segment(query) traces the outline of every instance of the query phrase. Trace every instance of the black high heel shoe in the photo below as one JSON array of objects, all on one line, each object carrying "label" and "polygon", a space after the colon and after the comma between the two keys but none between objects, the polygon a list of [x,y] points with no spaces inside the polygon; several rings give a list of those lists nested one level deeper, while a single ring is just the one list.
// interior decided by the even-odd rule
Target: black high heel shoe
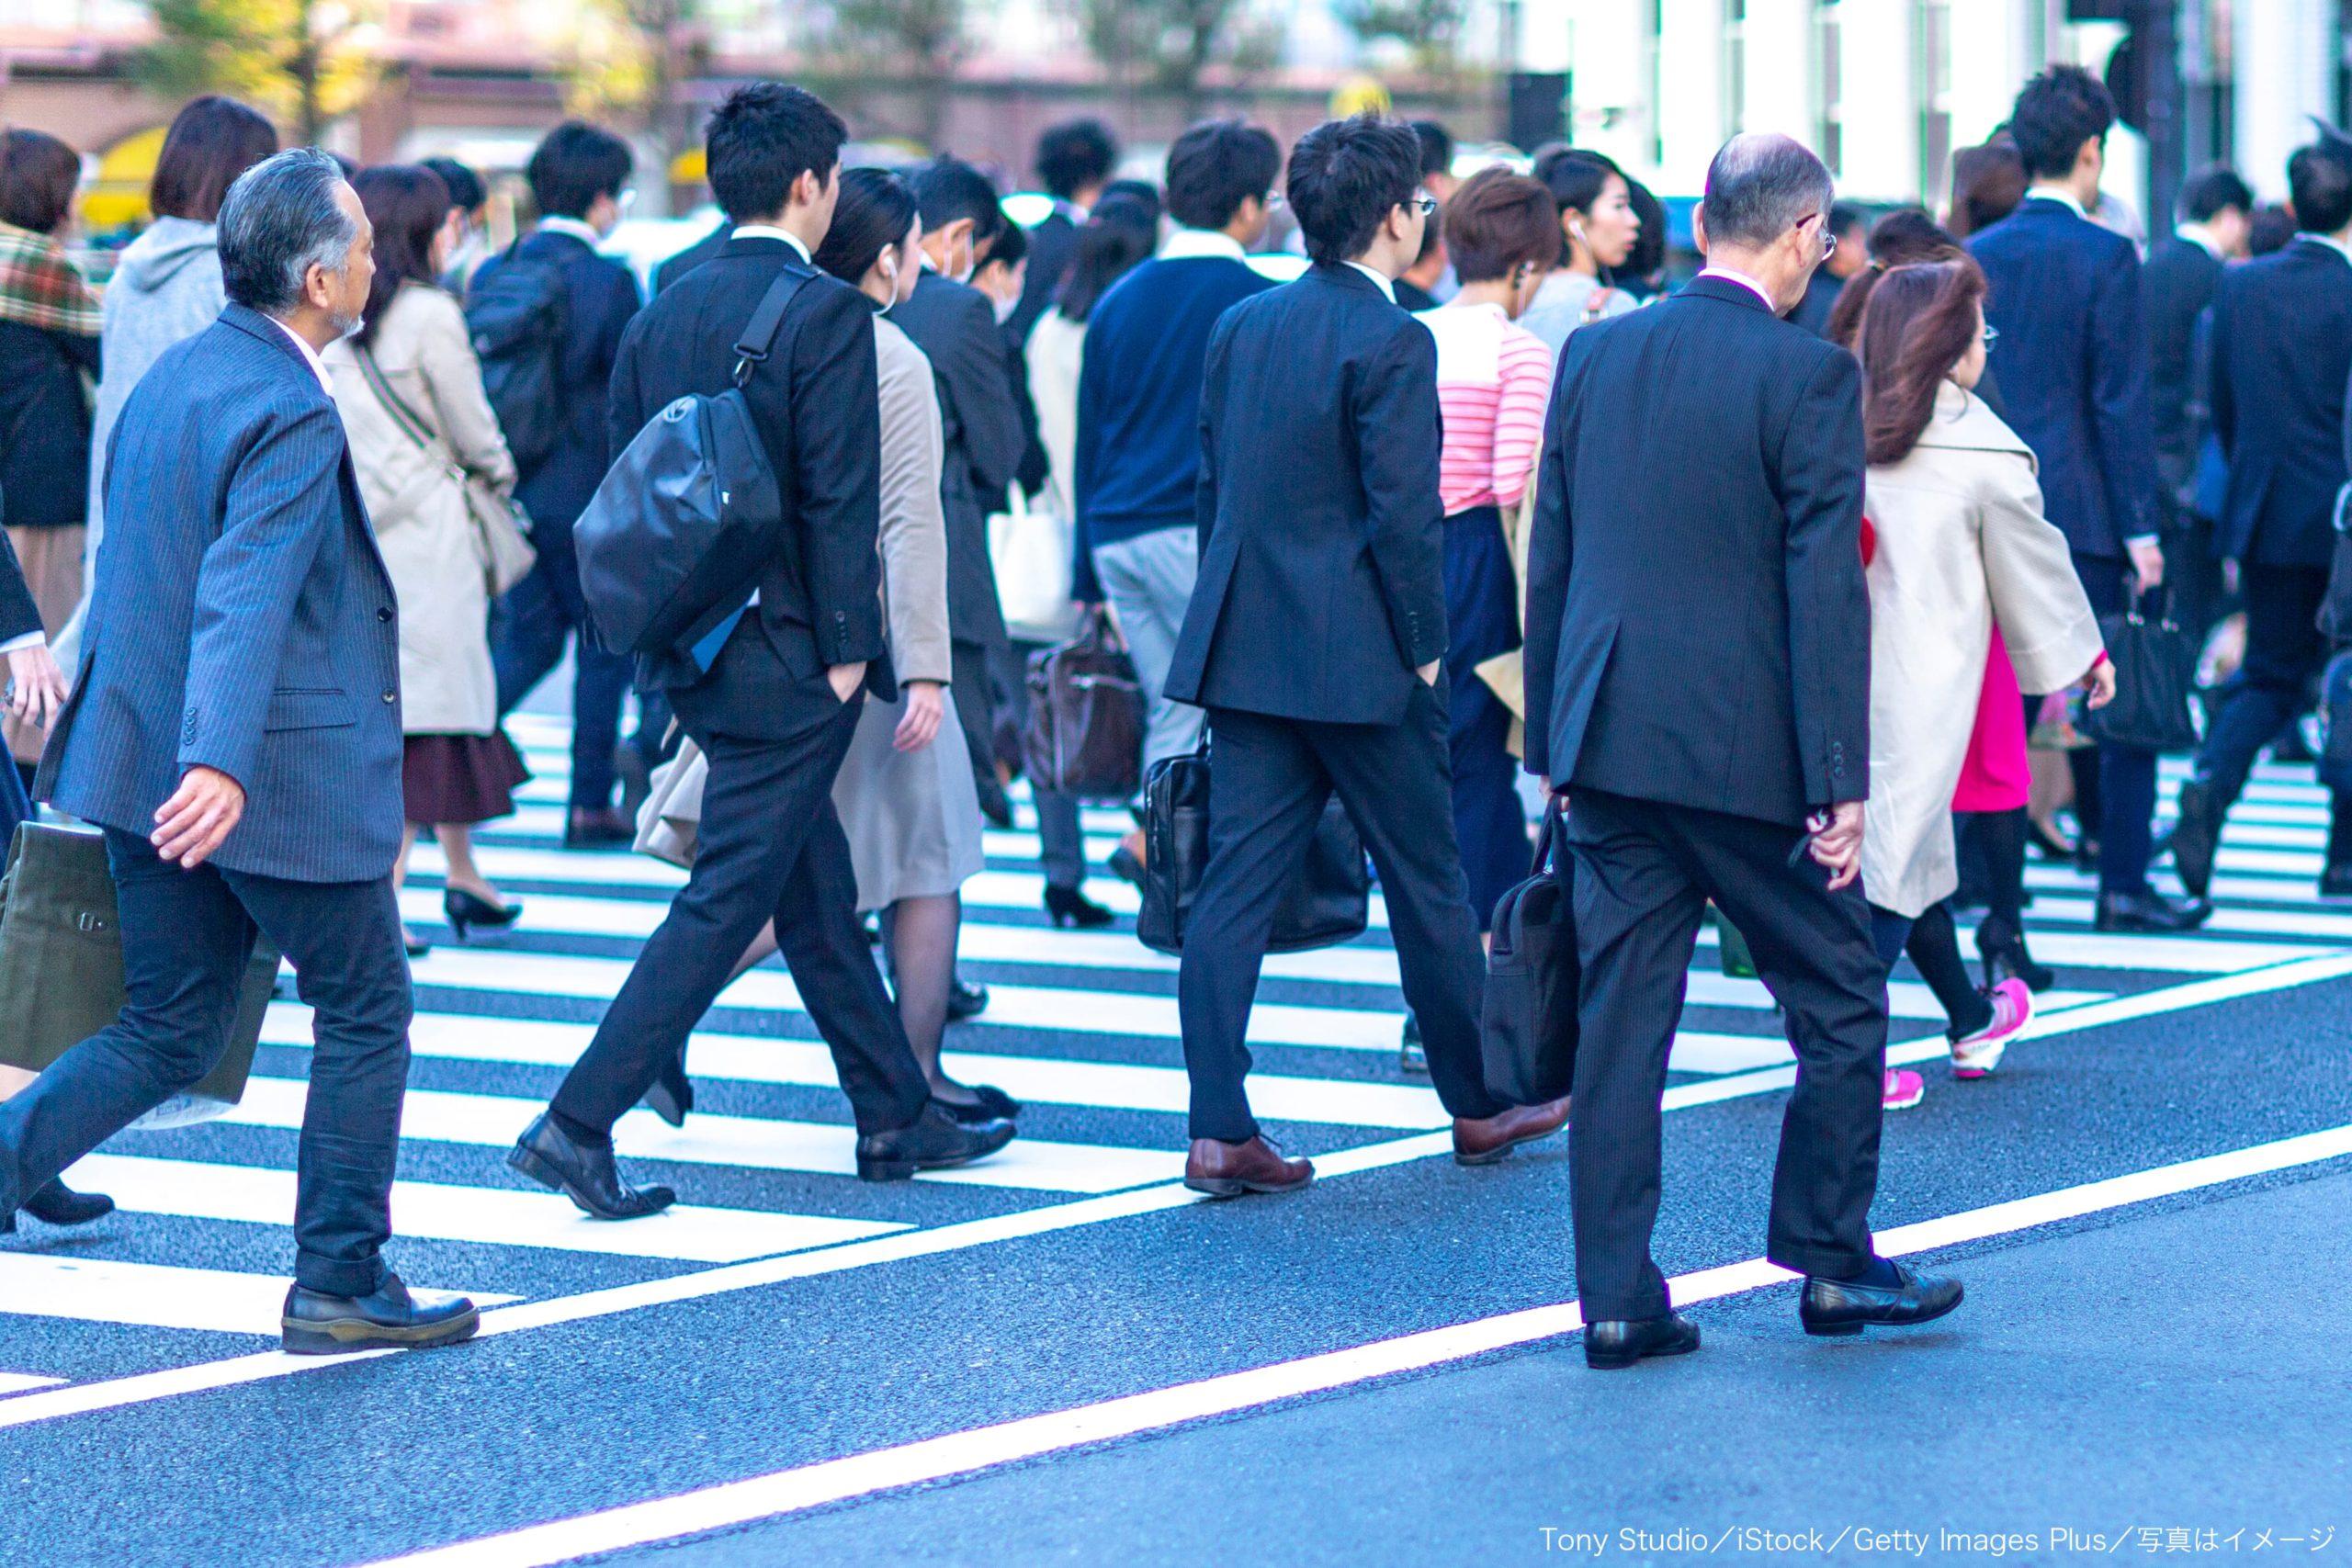
[{"label": "black high heel shoe", "polygon": [[486,931],[503,931],[513,927],[524,906],[518,899],[501,907],[461,888],[447,888],[444,898],[444,912],[447,922],[460,944],[468,941],[469,929],[478,928]]},{"label": "black high heel shoe", "polygon": [[1096,929],[1109,925],[1116,919],[1111,909],[1088,898],[1080,889],[1047,886],[1044,890],[1044,906],[1054,928]]},{"label": "black high heel shoe", "polygon": [[2055,977],[2052,971],[2031,957],[2022,931],[1991,919],[1979,924],[1976,939],[1985,987],[1988,992],[2011,976],[2021,980],[2031,992],[2040,993],[2052,987]]}]

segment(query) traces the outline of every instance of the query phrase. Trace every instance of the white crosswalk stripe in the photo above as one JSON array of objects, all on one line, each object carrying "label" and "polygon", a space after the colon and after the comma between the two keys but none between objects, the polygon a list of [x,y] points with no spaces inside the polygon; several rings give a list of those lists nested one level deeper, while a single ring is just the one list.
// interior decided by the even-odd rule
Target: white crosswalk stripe
[{"label": "white crosswalk stripe", "polygon": [[[429,843],[417,849],[401,914],[436,945],[413,965],[419,998],[394,1209],[397,1261],[422,1280],[468,1285],[486,1303],[528,1297],[551,1256],[595,1283],[778,1256],[1168,1183],[1181,1174],[1188,1094],[1174,996],[1175,959],[1142,949],[1127,925],[1087,932],[1051,930],[1042,919],[1034,814],[985,840],[990,866],[967,886],[961,964],[991,992],[985,1014],[951,1032],[945,1067],[963,1081],[995,1084],[1025,1104],[1023,1137],[989,1161],[887,1189],[856,1182],[847,1108],[790,976],[774,962],[738,979],[689,1045],[688,1068],[716,1103],[674,1130],[639,1110],[616,1128],[616,1145],[638,1179],[672,1182],[687,1201],[650,1221],[603,1224],[508,1170],[503,1156],[579,1053],[684,874],[643,857],[561,848],[568,735],[561,722],[525,715],[513,727],[535,773],[516,818],[487,827],[477,856],[483,873],[526,906],[515,930],[473,946],[457,944],[440,924],[442,858]],[[311,1013],[298,1001],[270,1007],[255,1075],[243,1101],[215,1123],[161,1135],[127,1134],[67,1173],[73,1184],[113,1194],[123,1213],[72,1238],[31,1222],[0,1246],[0,1312],[130,1328],[273,1335],[287,1259]],[[2305,768],[2264,766],[2228,824],[2215,889],[2221,906],[2207,930],[2184,938],[2103,934],[2091,930],[2093,883],[2071,866],[2031,865],[2033,944],[2063,980],[2037,1001],[2044,1012],[2332,953],[2352,942],[2352,908],[2322,904],[2315,885],[2325,844],[2326,800]],[[1251,1031],[1253,1105],[1297,1150],[1320,1156],[1443,1131],[1449,1119],[1426,1079],[1398,1074],[1398,968],[1376,896],[1373,932],[1357,944],[1269,959]],[[1686,1078],[1745,1073],[1791,1061],[1765,986],[1720,974],[1711,931],[1688,979],[1689,1015],[1669,1065]],[[1933,1037],[1943,1018],[1926,987],[1906,976],[1889,987],[1897,1040]],[[1128,822],[1120,810],[1085,812],[1090,857],[1098,863]],[[0,1397],[56,1383],[51,1371],[19,1363],[0,1373]],[[1124,917],[1137,908],[1134,889],[1099,874],[1088,891]],[[2166,764],[2165,800],[2177,795],[2180,768]],[[110,1255],[134,1235],[137,1258]]]}]

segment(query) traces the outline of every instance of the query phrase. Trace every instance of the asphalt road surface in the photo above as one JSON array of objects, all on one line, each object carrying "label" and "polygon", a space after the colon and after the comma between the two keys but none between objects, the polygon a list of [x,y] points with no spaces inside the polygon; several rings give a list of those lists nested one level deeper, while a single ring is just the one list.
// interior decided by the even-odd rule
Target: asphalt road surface
[{"label": "asphalt road surface", "polygon": [[[1659,1258],[1707,1339],[1700,1355],[1605,1375],[1585,1370],[1577,1342],[1561,1140],[1482,1171],[1453,1167],[1435,1097],[1395,1062],[1400,1001],[1385,929],[1349,947],[1271,961],[1253,1033],[1261,1116],[1322,1173],[1306,1194],[1210,1204],[1181,1190],[1183,1090],[1170,964],[1113,932],[1046,930],[1029,833],[990,834],[989,871],[967,888],[965,971],[994,993],[989,1012],[950,1037],[956,1071],[1026,1100],[1021,1142],[988,1164],[888,1188],[854,1180],[846,1107],[785,972],[761,968],[727,993],[691,1048],[701,1107],[680,1132],[639,1115],[618,1132],[631,1173],[677,1186],[681,1208],[654,1221],[602,1226],[508,1172],[503,1152],[575,1055],[681,874],[641,858],[560,851],[561,728],[533,718],[517,728],[538,774],[522,816],[484,837],[484,870],[528,908],[499,945],[457,946],[439,927],[437,861],[420,851],[407,912],[426,932],[391,1257],[406,1279],[498,1301],[476,1343],[439,1352],[321,1362],[275,1352],[309,1021],[299,1006],[274,1006],[246,1100],[218,1122],[119,1136],[68,1179],[116,1195],[122,1212],[72,1233],[26,1221],[0,1249],[0,1564],[523,1564],[593,1559],[673,1563],[1425,1563],[1578,1559],[1876,1562],[2352,1554],[2346,1275],[2352,1270],[2352,910],[2314,898],[2325,807],[2305,768],[2265,768],[2228,830],[2211,927],[2190,940],[2093,934],[2087,885],[2068,867],[2033,867],[2035,950],[2062,972],[2034,1032],[1988,1080],[1951,1080],[1933,1001],[1905,969],[1891,989],[1897,1060],[1927,1074],[1926,1103],[1889,1117],[1875,1224],[1884,1247],[1963,1276],[1968,1303],[1932,1329],[1812,1342],[1796,1328],[1792,1282],[1759,1261],[1770,1164],[1790,1070],[1769,996],[1700,948],[1671,1082]],[[1090,813],[1098,863],[1118,818]]]}]

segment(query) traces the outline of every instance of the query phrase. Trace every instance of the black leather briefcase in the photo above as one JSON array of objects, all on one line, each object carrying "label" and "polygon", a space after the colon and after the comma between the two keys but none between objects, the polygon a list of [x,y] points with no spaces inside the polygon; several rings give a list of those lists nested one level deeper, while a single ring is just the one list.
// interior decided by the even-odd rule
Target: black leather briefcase
[{"label": "black leather briefcase", "polygon": [[1544,813],[1530,877],[1508,890],[1494,908],[1482,1024],[1483,1077],[1489,1093],[1515,1104],[1539,1104],[1570,1093],[1578,1036],[1577,1009],[1580,971],[1573,912],[1566,887],[1555,870],[1555,857],[1562,855],[1563,811],[1557,806]]},{"label": "black leather briefcase", "polygon": [[[1152,767],[1146,793],[1147,871],[1136,933],[1143,944],[1166,953],[1182,952],[1185,923],[1208,859],[1208,816],[1211,773],[1209,748],[1205,741],[1197,752],[1162,760]],[[1278,953],[1303,951],[1343,943],[1363,933],[1368,927],[1370,882],[1361,839],[1336,795],[1327,802],[1305,859],[1276,913],[1267,951]]]},{"label": "black leather briefcase", "polygon": [[2134,589],[2124,613],[2099,617],[2106,649],[2116,669],[2116,697],[2103,709],[2084,711],[2076,724],[2081,733],[2098,741],[2163,753],[2195,750],[2199,740],[2189,703],[2200,652],[2198,637],[2176,623],[2168,591],[2158,590],[2156,613],[2150,615],[2145,597]]}]

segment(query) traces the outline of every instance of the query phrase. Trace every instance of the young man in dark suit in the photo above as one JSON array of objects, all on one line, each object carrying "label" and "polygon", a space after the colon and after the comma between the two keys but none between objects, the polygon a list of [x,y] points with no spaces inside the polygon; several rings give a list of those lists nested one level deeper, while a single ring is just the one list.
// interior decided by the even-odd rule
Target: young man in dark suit
[{"label": "young man in dark suit", "polygon": [[645,661],[639,684],[661,686],[709,763],[696,859],[688,879],[546,1113],[522,1136],[512,1163],[602,1219],[628,1219],[658,1212],[674,1199],[668,1187],[633,1188],[616,1172],[611,1127],[667,1070],[767,920],[854,1109],[858,1175],[876,1181],[968,1162],[1011,1141],[1009,1121],[961,1125],[931,1095],[863,936],[849,848],[830,794],[867,693],[894,694],[879,599],[879,415],[872,308],[864,297],[810,265],[833,216],[844,124],[808,92],[767,82],[738,89],[712,116],[707,142],[713,189],[737,227],[722,251],[656,299],[628,330],[612,379],[611,437],[617,449],[678,397],[718,394],[734,383],[737,342],[769,290],[787,273],[801,277],[770,350],[741,384],[794,515],[747,608],[707,666],[682,653]]},{"label": "young man in dark suit", "polygon": [[2228,262],[2245,258],[2255,198],[2244,180],[2227,167],[2213,167],[2190,179],[2180,195],[2181,220],[2171,237],[2154,245],[2143,266],[2155,454],[2165,526],[2161,538],[2183,624],[2203,627],[2220,587],[2211,547],[2211,520],[2197,516],[2193,505],[2199,455],[2211,428],[2198,348],[2200,318],[2211,303]]},{"label": "young man in dark suit", "polygon": [[[2165,581],[2150,399],[2150,349],[2143,324],[2141,265],[2132,241],[2093,221],[2114,105],[2100,82],[2076,66],[2054,66],[2026,85],[2016,101],[2009,130],[2030,181],[2028,197],[2011,216],[1971,237],[1966,243],[1988,278],[1987,320],[2000,335],[1999,378],[2010,424],[2033,447],[2048,517],[2067,536],[2076,570],[2094,609],[2103,615],[2121,612],[2132,590],[2153,593]],[[2195,928],[2211,912],[2201,900],[2175,900],[2148,884],[2157,763],[2154,752],[2104,743],[2097,762],[2098,824],[2085,824],[2098,844],[2099,889],[2094,923],[2101,931],[2176,931]]]},{"label": "young man in dark suit", "polygon": [[1016,353],[1025,343],[1031,328],[1052,306],[1076,245],[1078,231],[1114,173],[1119,156],[1118,145],[1109,130],[1097,119],[1086,118],[1051,126],[1040,136],[1035,157],[1036,173],[1053,200],[1053,210],[1029,231],[1030,259],[1021,298],[1005,326]]},{"label": "young man in dark suit", "polygon": [[610,465],[605,416],[607,389],[620,340],[640,301],[636,281],[628,268],[595,249],[618,220],[633,160],[626,141],[595,127],[571,121],[548,132],[525,170],[540,216],[536,229],[508,252],[481,265],[471,287],[479,289],[503,268],[518,265],[549,268],[560,279],[567,315],[558,364],[564,398],[560,434],[551,451],[520,473],[514,493],[534,522],[535,569],[503,599],[493,640],[499,712],[510,712],[560,662],[569,643],[575,663],[570,806],[564,841],[578,848],[630,842],[635,826],[614,807],[615,751],[629,673],[627,657],[604,650],[587,637],[571,532]]},{"label": "young man in dark suit", "polygon": [[[2301,230],[2290,245],[2224,275],[2212,310],[2212,423],[2228,463],[2229,483],[2214,548],[2237,562],[2248,617],[2245,655],[2206,732],[2192,780],[2182,788],[2172,851],[2183,884],[2200,897],[2210,885],[2222,819],[2243,788],[2258,751],[2310,706],[2310,690],[2331,651],[2314,619],[2328,590],[2338,496],[2347,479],[2345,447],[2346,382],[2352,375],[2352,142],[2332,136],[2295,152],[2289,163],[2290,204]],[[2331,799],[2331,831],[2320,891],[2329,897],[2352,897],[2352,825],[2341,794]]]},{"label": "young man in dark suit", "polygon": [[221,203],[218,237],[227,306],[213,326],[165,352],[124,404],[103,477],[109,536],[99,556],[80,678],[52,732],[35,794],[101,829],[119,905],[127,1005],[116,1023],[70,1050],[0,1109],[0,1230],[11,1229],[21,1200],[140,1115],[204,1078],[224,1050],[259,931],[288,957],[315,1019],[294,1218],[295,1275],[281,1319],[286,1349],[307,1354],[447,1343],[473,1334],[479,1314],[465,1298],[411,1294],[384,1261],[413,1002],[390,874],[402,829],[397,606],[363,503],[321,352],[356,328],[373,274],[370,229],[359,200],[327,153],[303,148],[275,154],[242,175]]},{"label": "young man in dark suit", "polygon": [[1696,230],[1709,265],[1678,296],[1572,335],[1555,383],[1530,547],[1526,638],[1527,767],[1567,796],[1568,882],[1584,972],[1571,1160],[1576,1268],[1589,1364],[1608,1368],[1698,1348],[1698,1330],[1677,1315],[1649,1247],[1659,1201],[1661,1095],[1698,927],[1710,899],[1737,923],[1782,1009],[1800,1068],[1783,1119],[1766,1256],[1807,1277],[1800,1309],[1807,1332],[1840,1334],[1937,1316],[1958,1303],[1960,1287],[1874,1257],[1867,1216],[1876,1184],[1886,1022],[1885,981],[1858,880],[1869,761],[1870,619],[1860,544],[1865,468],[1857,364],[1850,355],[1783,319],[1828,247],[1832,179],[1817,157],[1784,136],[1747,135],[1727,143],[1711,164]]},{"label": "young man in dark suit", "polygon": [[1446,646],[1434,340],[1393,300],[1392,282],[1418,255],[1432,200],[1419,190],[1419,144],[1408,127],[1366,116],[1317,127],[1293,149],[1286,189],[1315,263],[1299,280],[1232,305],[1209,339],[1202,401],[1198,581],[1175,646],[1167,694],[1209,710],[1212,777],[1207,863],[1186,923],[1179,1006],[1192,1096],[1186,1185],[1216,1196],[1293,1190],[1312,1180],[1310,1163],[1283,1157],[1263,1138],[1248,1105],[1246,1029],[1272,921],[1335,789],[1380,872],[1408,1004],[1421,1021],[1433,1084],[1454,1120],[1456,1159],[1482,1165],[1566,1123],[1567,1100],[1521,1108],[1498,1102],[1483,1085],[1479,1033],[1484,964],[1453,829],[1442,658]]}]

